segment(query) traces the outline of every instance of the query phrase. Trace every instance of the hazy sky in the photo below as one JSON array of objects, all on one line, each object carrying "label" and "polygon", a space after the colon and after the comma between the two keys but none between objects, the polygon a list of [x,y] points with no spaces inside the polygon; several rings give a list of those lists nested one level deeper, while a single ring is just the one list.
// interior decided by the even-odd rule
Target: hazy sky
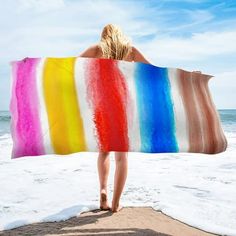
[{"label": "hazy sky", "polygon": [[89,46],[98,42],[103,27],[109,23],[118,24],[131,39],[133,43],[146,57],[153,65],[164,67],[175,67],[190,70],[198,70],[215,76],[209,80],[209,87],[217,109],[226,108],[236,108],[236,1],[212,1],[196,0],[172,1],[124,0],[103,1],[77,0],[8,0],[1,1],[0,18],[0,110],[9,110],[10,94],[10,78],[11,68],[8,61],[23,59],[25,57],[58,57],[77,56]]}]

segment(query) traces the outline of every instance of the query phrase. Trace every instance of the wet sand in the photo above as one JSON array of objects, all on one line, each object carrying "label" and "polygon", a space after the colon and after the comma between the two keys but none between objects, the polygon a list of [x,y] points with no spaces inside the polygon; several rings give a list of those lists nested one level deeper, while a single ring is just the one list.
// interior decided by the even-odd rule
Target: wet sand
[{"label": "wet sand", "polygon": [[11,230],[1,231],[0,236],[12,235],[17,236],[25,235],[42,236],[40,235],[49,236],[53,236],[58,235],[62,236],[91,235],[150,235],[167,236],[171,235],[182,236],[203,236],[216,235],[198,229],[174,219],[166,215],[159,211],[154,210],[152,207],[125,207],[120,211],[114,214],[110,211],[104,211],[96,210],[83,212],[77,217],[73,217],[65,221],[55,222],[49,222],[37,223],[19,227]]}]

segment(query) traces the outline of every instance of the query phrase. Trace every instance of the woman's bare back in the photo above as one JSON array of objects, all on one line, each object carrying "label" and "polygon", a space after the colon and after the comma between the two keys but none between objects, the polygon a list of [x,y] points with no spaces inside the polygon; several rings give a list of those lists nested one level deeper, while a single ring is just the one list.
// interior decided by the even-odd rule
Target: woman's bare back
[{"label": "woman's bare back", "polygon": [[[132,62],[132,61],[137,62],[141,62],[149,64],[151,64],[142,54],[136,47],[132,46],[132,49],[130,53],[123,59],[121,60]],[[103,58],[102,51],[98,44],[96,44],[91,46],[78,56],[83,57],[90,57],[99,58]]]},{"label": "woman's bare back", "polygon": [[[132,51],[127,55],[126,56],[124,59],[121,59],[125,61],[130,61],[130,62],[134,61],[134,51],[132,47]],[[102,51],[102,49],[98,46],[100,45],[97,45],[97,49],[96,58],[103,58]]]}]

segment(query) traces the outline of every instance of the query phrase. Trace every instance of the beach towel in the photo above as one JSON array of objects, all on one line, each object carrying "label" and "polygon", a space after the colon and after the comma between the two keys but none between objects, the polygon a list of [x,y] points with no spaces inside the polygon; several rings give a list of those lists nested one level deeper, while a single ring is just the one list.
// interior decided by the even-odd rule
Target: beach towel
[{"label": "beach towel", "polygon": [[78,152],[106,152],[110,151],[125,152],[166,153],[188,152],[197,153],[214,154],[226,151],[227,141],[222,128],[220,118],[209,89],[208,82],[214,76],[202,73],[192,72],[180,68],[162,67],[144,63],[101,58],[69,57],[60,58],[52,57],[42,57],[40,58],[27,58],[23,60],[11,62],[11,90],[10,107],[11,120],[10,126],[13,143],[11,158],[52,154],[66,155]]}]

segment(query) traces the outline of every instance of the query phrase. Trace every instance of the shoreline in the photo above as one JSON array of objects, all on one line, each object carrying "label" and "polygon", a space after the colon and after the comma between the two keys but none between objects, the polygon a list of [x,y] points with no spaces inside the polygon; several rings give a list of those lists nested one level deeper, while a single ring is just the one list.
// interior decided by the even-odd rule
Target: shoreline
[{"label": "shoreline", "polygon": [[131,234],[136,235],[151,235],[168,236],[173,235],[180,236],[202,236],[219,235],[208,232],[182,222],[167,215],[159,211],[154,210],[152,207],[129,207],[123,207],[118,213],[113,213],[110,211],[102,211],[98,209],[81,212],[79,216],[75,216],[65,221],[53,222],[41,222],[27,225],[8,230],[0,231],[0,236],[13,235],[11,236],[32,235],[55,235],[74,235],[116,235],[120,234],[125,235]]}]

